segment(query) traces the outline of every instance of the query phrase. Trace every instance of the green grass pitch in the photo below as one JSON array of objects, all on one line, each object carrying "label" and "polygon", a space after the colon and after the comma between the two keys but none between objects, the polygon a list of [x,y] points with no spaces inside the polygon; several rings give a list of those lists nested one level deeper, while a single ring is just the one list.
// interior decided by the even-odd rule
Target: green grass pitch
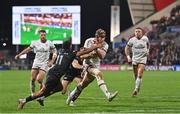
[{"label": "green grass pitch", "polygon": [[[23,98],[30,95],[29,85],[30,75],[30,71],[0,71],[0,113],[96,113],[155,113],[180,113],[180,72],[166,71],[146,71],[143,78],[142,87],[140,93],[135,99],[130,96],[134,86],[134,79],[132,75],[132,71],[117,71],[113,72],[108,71],[104,71],[104,75],[105,81],[110,91],[119,90],[119,95],[112,102],[108,102],[105,98],[103,94],[97,85],[95,81],[83,91],[80,97],[76,102],[76,107],[70,107],[65,104],[66,99],[68,95],[61,95],[59,92],[45,99],[45,105],[46,106],[42,107],[35,101],[26,104],[23,110],[17,110],[17,101],[19,98]],[[74,87],[74,84],[70,85]]]}]

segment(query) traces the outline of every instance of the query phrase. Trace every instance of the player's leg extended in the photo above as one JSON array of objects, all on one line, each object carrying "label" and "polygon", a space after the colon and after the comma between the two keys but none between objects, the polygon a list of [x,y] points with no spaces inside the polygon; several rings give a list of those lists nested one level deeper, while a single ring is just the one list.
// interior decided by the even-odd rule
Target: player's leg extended
[{"label": "player's leg extended", "polygon": [[[82,77],[80,76],[75,76],[73,80],[74,82],[75,80],[75,82],[78,87],[78,83],[79,85],[82,80]],[[70,96],[71,90],[70,91],[70,86],[69,86],[72,81],[69,81],[68,85],[66,90],[68,94],[68,96]],[[62,92],[63,94],[63,91]]]},{"label": "player's leg extended", "polygon": [[18,109],[24,109],[22,108],[26,105],[25,104],[38,98],[43,96],[45,89],[44,87],[43,89],[39,90],[39,91],[34,93],[34,94],[29,96],[24,99],[19,99],[18,101],[19,105],[18,103]]},{"label": "player's leg extended", "polygon": [[63,80],[61,81],[63,86],[63,91],[62,89],[61,93],[64,94],[68,91],[68,96],[70,94],[69,89],[69,84],[73,81],[74,77],[74,75],[73,75],[70,73],[71,74],[67,73],[63,76]]},{"label": "player's leg extended", "polygon": [[71,82],[66,80],[62,80],[63,89],[62,89],[61,93],[64,94],[67,92],[68,88],[68,87]]},{"label": "player's leg extended", "polygon": [[43,100],[41,99],[45,99],[44,98],[49,96],[53,94],[58,91],[61,91],[62,89],[62,85],[56,85],[56,87],[54,83],[52,87],[51,85],[53,84],[47,84],[47,85],[37,92],[33,93],[35,94],[29,96],[24,99],[19,99],[18,104],[19,102],[18,107],[18,109],[24,109],[22,108],[26,105],[25,104],[36,99],[42,101],[40,102],[39,102],[41,106],[44,106]]},{"label": "player's leg extended", "polygon": [[37,69],[32,69],[31,72],[31,79],[30,84],[31,94],[35,93],[35,84],[36,78],[38,74],[39,70]]},{"label": "player's leg extended", "polygon": [[143,71],[144,73],[145,65],[143,64],[138,64],[138,73],[136,81],[137,79],[137,87],[136,87],[138,91],[139,91],[142,81]]},{"label": "player's leg extended", "polygon": [[37,76],[36,80],[38,83],[40,87],[40,89],[42,89],[44,85],[43,82],[43,80],[46,74],[46,71],[39,69],[39,72]]},{"label": "player's leg extended", "polygon": [[66,104],[70,105],[71,102],[75,102],[75,101],[80,95],[83,89],[87,87],[95,78],[87,73],[86,74],[83,78],[83,79],[77,86],[70,94],[70,95],[66,101]]},{"label": "player's leg extended", "polygon": [[[40,89],[40,91],[43,91],[44,86],[45,87],[43,83],[43,79],[44,79],[46,72],[46,71],[39,69],[39,72],[37,76],[36,81],[38,82]],[[41,106],[44,106],[44,100],[43,102],[44,98],[40,98],[38,99],[37,100]]]},{"label": "player's leg extended", "polygon": [[75,81],[77,85],[82,81],[82,78],[79,76],[78,76],[74,78],[74,82]]},{"label": "player's leg extended", "polygon": [[136,71],[137,69],[136,73],[137,71],[137,77],[135,83],[135,88],[132,94],[132,96],[136,96],[140,89],[140,85],[141,87],[143,73],[145,66],[144,64],[138,64],[137,67]]},{"label": "player's leg extended", "polygon": [[133,70],[135,81],[137,79],[138,71],[138,65],[133,65]]},{"label": "player's leg extended", "polygon": [[48,76],[47,81],[46,79],[45,87],[44,87],[40,90],[32,95],[31,95],[28,97],[24,99],[19,99],[19,103],[18,108],[21,109],[23,108],[26,103],[31,101],[35,99],[47,97],[57,92],[62,90],[62,85],[59,78],[58,78],[54,76]]},{"label": "player's leg extended", "polygon": [[112,101],[114,97],[115,98],[117,96],[118,92],[116,91],[115,93],[111,94],[108,90],[106,85],[103,79],[103,74],[99,69],[95,68],[89,68],[89,72],[90,74],[95,76],[97,80],[97,83],[100,88],[103,92],[109,101]]}]

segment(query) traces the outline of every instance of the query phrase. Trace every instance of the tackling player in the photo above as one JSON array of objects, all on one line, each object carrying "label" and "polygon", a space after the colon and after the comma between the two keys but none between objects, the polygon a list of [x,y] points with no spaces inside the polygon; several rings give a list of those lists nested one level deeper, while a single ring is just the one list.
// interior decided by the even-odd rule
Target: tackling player
[{"label": "tackling player", "polygon": [[42,97],[47,97],[51,95],[56,92],[61,91],[63,88],[60,80],[63,75],[68,71],[70,66],[72,62],[75,58],[75,57],[80,56],[84,54],[86,54],[94,50],[95,49],[102,47],[102,43],[94,44],[93,47],[86,49],[74,52],[70,51],[70,48],[71,43],[69,42],[65,42],[63,48],[69,50],[67,53],[61,54],[58,55],[58,58],[55,66],[52,67],[49,71],[47,75],[47,79],[45,85],[45,87],[36,93],[27,97],[24,99],[19,99],[19,102],[18,109],[22,109],[26,103],[27,103],[35,99]]},{"label": "tackling player", "polygon": [[[76,83],[77,84],[79,84],[80,83],[82,79],[81,74],[83,65],[82,67],[83,61],[84,60],[80,57],[77,57],[73,60],[72,64],[71,64],[69,69],[63,77],[62,83],[63,87],[63,91],[62,89],[61,93],[64,94],[67,92],[69,84],[74,80]],[[63,54],[65,51],[62,51]],[[80,50],[82,50],[81,48]]]}]

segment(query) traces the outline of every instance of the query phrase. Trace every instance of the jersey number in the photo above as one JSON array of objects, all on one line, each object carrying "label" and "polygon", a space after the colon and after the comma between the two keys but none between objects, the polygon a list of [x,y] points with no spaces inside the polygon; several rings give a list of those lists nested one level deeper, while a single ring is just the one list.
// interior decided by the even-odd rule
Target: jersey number
[{"label": "jersey number", "polygon": [[58,63],[56,63],[60,65],[62,61],[63,57],[63,55],[60,55],[58,58]]}]

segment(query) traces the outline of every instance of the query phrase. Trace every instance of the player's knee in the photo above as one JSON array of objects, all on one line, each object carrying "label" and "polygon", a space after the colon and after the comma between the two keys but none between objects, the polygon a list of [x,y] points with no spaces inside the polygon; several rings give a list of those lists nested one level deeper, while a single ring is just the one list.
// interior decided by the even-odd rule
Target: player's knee
[{"label": "player's knee", "polygon": [[45,86],[43,86],[41,90],[42,92],[42,94],[45,90]]},{"label": "player's knee", "polygon": [[67,88],[62,87],[61,93],[64,95],[67,91]]},{"label": "player's knee", "polygon": [[137,76],[138,78],[142,78],[143,72],[139,72]]},{"label": "player's knee", "polygon": [[31,82],[33,83],[37,80],[35,78],[31,78]]},{"label": "player's knee", "polygon": [[141,79],[142,77],[142,75],[138,75],[140,76],[136,77]]},{"label": "player's knee", "polygon": [[66,92],[66,90],[62,90],[61,93],[63,96]]},{"label": "player's knee", "polygon": [[64,95],[67,91],[67,90],[63,88],[61,91],[61,94]]},{"label": "player's knee", "polygon": [[98,72],[96,76],[97,80],[102,80],[103,78],[103,73],[102,72]]},{"label": "player's knee", "polygon": [[42,84],[43,81],[41,79],[37,79],[37,82],[40,84]]}]

